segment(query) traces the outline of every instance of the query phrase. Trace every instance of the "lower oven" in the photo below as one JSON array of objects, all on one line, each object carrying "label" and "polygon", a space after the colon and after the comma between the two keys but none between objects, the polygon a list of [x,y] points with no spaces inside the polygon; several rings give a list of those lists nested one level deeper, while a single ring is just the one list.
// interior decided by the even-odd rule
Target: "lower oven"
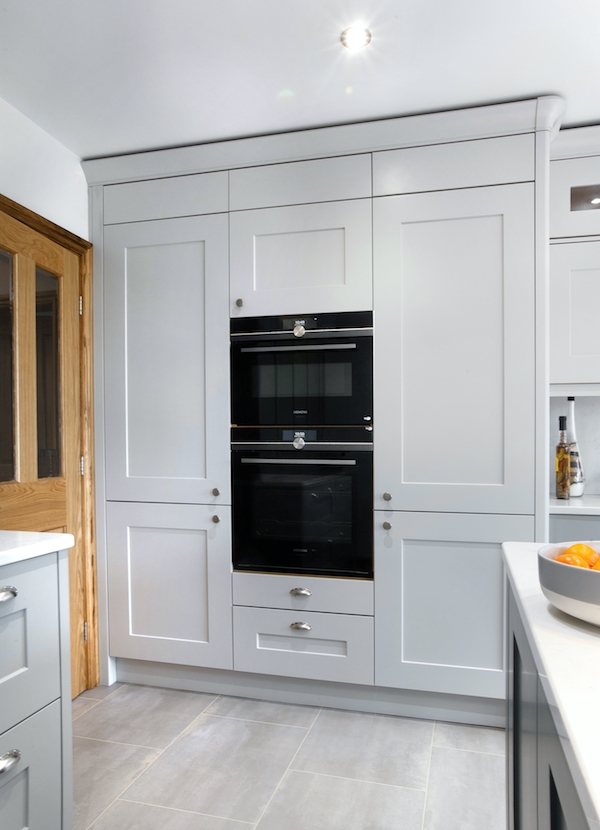
[{"label": "lower oven", "polygon": [[303,433],[295,433],[294,441],[269,444],[232,444],[233,496],[233,565],[236,570],[368,578],[373,577],[373,508],[372,445],[367,443],[350,445],[304,442]]}]

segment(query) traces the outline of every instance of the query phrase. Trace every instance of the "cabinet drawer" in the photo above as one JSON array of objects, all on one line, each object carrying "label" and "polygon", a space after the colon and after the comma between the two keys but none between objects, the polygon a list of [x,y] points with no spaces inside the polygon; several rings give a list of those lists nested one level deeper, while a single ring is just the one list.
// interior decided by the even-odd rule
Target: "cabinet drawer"
[{"label": "cabinet drawer", "polygon": [[56,554],[49,555],[8,565],[0,569],[0,588],[14,588],[17,595],[0,603],[0,734],[6,730],[60,696],[59,622],[58,617],[58,595]]},{"label": "cabinet drawer", "polygon": [[360,198],[369,198],[371,194],[371,154],[357,155],[280,164],[234,170],[230,171],[230,210],[238,210]]},{"label": "cabinet drawer", "polygon": [[534,136],[530,134],[460,142],[379,152],[373,154],[373,196],[402,194],[529,181],[534,180]]},{"label": "cabinet drawer", "polygon": [[104,186],[104,224],[110,224],[224,212],[228,211],[228,175],[225,171]]},{"label": "cabinet drawer", "polygon": [[[234,607],[234,669],[239,671],[371,685],[374,681],[373,621],[371,617],[240,607]],[[293,623],[304,623],[310,626],[310,631],[291,628]]]},{"label": "cabinet drawer", "polygon": [[593,206],[590,199],[600,196],[600,156],[551,161],[550,166],[550,238],[596,235],[600,235],[600,205]]},{"label": "cabinet drawer", "polygon": [[[373,581],[362,580],[234,572],[233,577],[233,605],[301,611],[311,611],[373,616]],[[304,589],[310,592],[309,596],[290,593],[296,589]]]},{"label": "cabinet drawer", "polygon": [[0,813],[2,830],[61,830],[62,825],[61,750],[61,727],[60,702],[56,701],[0,736],[0,757],[15,749],[21,753],[16,765],[0,775]]}]

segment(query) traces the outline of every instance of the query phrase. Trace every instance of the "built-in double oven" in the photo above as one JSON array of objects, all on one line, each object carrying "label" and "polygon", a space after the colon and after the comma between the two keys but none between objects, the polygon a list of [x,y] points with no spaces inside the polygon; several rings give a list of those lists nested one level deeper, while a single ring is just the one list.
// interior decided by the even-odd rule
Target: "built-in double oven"
[{"label": "built-in double oven", "polygon": [[373,576],[373,531],[372,312],[349,313],[238,319],[231,322],[232,461],[233,493],[233,563],[236,570],[368,578]]}]

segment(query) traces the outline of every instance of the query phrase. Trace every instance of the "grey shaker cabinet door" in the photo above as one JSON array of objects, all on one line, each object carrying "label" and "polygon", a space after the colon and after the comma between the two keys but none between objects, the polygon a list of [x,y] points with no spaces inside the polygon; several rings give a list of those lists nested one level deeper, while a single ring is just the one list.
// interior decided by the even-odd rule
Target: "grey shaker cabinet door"
[{"label": "grey shaker cabinet door", "polygon": [[[375,507],[399,510],[531,514],[534,510],[535,351],[534,240],[534,185],[526,183],[374,199],[374,420],[378,432],[374,450]],[[388,504],[383,499],[384,491],[393,497]]]},{"label": "grey shaker cabinet door", "polygon": [[[60,678],[58,595],[56,553],[4,566],[0,570],[0,589],[4,589],[3,595],[9,594],[9,599],[0,602],[0,734],[61,695]],[[11,589],[15,589],[17,595],[10,599]]]},{"label": "grey shaker cabinet door", "polygon": [[504,583],[501,550],[502,542],[511,538],[534,540],[534,517],[455,514],[406,513],[375,510],[375,684],[381,686],[502,699],[505,695],[504,654]]},{"label": "grey shaker cabinet door", "polygon": [[230,508],[223,506],[150,504],[121,502],[107,504],[108,557],[110,623],[110,654],[117,657],[218,668],[232,668],[231,530]]},{"label": "grey shaker cabinet door", "polygon": [[104,231],[105,324],[106,489],[108,500],[217,504],[230,503],[229,464],[229,422],[228,216],[211,215],[109,226]]},{"label": "grey shaker cabinet door", "polygon": [[64,830],[62,818],[61,761],[61,719],[60,702],[56,701],[0,736],[0,759],[17,749],[20,754],[16,764],[0,775],[0,813],[2,830]]}]

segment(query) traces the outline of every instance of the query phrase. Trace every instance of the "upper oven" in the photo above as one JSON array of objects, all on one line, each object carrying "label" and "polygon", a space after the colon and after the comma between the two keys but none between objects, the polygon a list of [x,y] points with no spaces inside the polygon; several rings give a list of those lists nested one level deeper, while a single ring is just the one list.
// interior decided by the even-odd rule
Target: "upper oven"
[{"label": "upper oven", "polygon": [[337,314],[248,318],[239,318],[231,322],[231,390],[233,427],[368,426],[372,421],[372,312],[345,312]]}]

